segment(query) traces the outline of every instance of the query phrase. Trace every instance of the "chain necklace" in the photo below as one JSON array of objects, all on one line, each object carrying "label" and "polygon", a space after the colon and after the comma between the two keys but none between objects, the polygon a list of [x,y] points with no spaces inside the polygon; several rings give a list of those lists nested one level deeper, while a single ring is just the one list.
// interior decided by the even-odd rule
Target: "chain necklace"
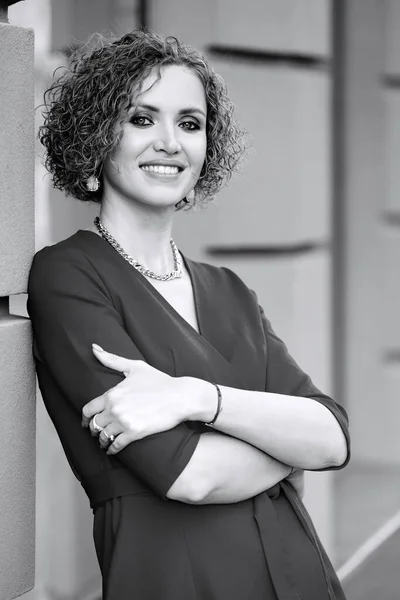
[{"label": "chain necklace", "polygon": [[170,242],[172,250],[174,262],[174,270],[164,275],[158,275],[146,268],[124,251],[123,249],[108,231],[102,224],[99,217],[97,217],[93,220],[95,225],[104,239],[131,265],[142,274],[149,277],[157,280],[164,281],[182,277],[182,263],[178,249],[172,238],[170,238]]}]

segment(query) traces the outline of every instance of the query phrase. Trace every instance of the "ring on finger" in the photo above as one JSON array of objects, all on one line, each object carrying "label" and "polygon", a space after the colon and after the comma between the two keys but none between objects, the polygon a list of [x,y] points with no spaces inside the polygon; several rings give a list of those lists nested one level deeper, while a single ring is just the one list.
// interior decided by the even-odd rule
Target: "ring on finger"
[{"label": "ring on finger", "polygon": [[96,420],[97,414],[93,416],[92,421],[92,428],[94,432],[100,434],[103,430],[103,428],[97,424]]},{"label": "ring on finger", "polygon": [[107,439],[107,440],[111,445],[114,442],[115,438],[116,437],[112,434],[108,434],[103,428],[102,432]]}]

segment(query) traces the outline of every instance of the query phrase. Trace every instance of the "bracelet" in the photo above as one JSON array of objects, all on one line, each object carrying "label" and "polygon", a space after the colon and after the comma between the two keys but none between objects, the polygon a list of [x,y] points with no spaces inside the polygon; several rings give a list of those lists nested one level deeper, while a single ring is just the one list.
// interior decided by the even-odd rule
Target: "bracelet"
[{"label": "bracelet", "polygon": [[206,422],[203,424],[208,425],[213,425],[217,419],[219,415],[222,410],[222,395],[219,387],[217,384],[213,383],[217,390],[218,396],[217,409],[215,414],[213,418],[210,422]]}]

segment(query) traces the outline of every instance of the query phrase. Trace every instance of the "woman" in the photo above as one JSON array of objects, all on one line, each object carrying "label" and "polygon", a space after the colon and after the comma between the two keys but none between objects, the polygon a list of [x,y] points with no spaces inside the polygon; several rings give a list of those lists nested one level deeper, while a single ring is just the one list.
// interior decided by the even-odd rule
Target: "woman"
[{"label": "woman", "polygon": [[89,497],[94,514],[94,540],[103,578],[104,600],[321,600],[345,597],[301,501],[302,470],[320,470],[344,467],[349,458],[346,411],[317,389],[289,355],[283,342],[275,335],[254,294],[231,270],[189,260],[177,249],[171,237],[174,212],[187,205],[206,204],[230,177],[243,151],[242,135],[232,118],[232,107],[222,82],[201,55],[173,38],[164,39],[150,32],[134,32],[74,60],[69,71],[52,86],[41,136],[54,185],[80,200],[100,203],[100,213],[93,226],[37,253],[30,272],[28,309],[34,330],[34,354],[42,396],[74,472]]}]

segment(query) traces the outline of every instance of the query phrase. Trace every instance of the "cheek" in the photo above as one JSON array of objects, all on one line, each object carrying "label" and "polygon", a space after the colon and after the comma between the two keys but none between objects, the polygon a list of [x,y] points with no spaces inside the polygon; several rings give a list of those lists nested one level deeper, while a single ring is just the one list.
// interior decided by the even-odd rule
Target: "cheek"
[{"label": "cheek", "polygon": [[125,129],[117,149],[119,162],[127,164],[132,164],[147,147],[149,144],[148,134],[146,137],[146,131]]},{"label": "cheek", "polygon": [[205,135],[204,138],[198,141],[196,145],[193,149],[193,154],[192,152],[193,160],[194,164],[197,172],[200,172],[205,160],[206,156],[207,141]]}]

